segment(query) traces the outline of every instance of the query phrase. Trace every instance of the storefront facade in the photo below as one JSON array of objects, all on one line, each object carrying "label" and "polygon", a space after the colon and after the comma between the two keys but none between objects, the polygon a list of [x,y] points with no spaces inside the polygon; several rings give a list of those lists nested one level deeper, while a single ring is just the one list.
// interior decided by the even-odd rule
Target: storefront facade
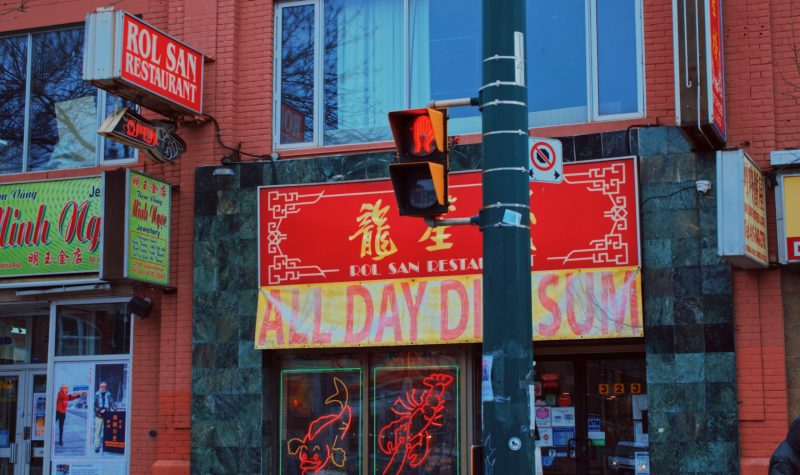
[{"label": "storefront facade", "polygon": [[[437,259],[414,260],[402,251],[425,232],[414,219],[388,216],[386,224],[398,254],[375,262],[367,254],[363,265],[335,266],[329,262],[361,259],[360,213],[338,195],[380,198],[391,153],[235,165],[237,175],[220,179],[212,167],[198,169],[196,245],[202,256],[196,269],[196,328],[193,432],[198,439],[192,466],[201,474],[231,465],[241,472],[294,473],[310,470],[314,447],[322,448],[328,422],[346,421],[331,448],[340,449],[319,464],[342,473],[395,472],[469,473],[475,463],[473,446],[491,446],[480,432],[480,403],[485,394],[486,355],[482,355],[475,323],[476,287],[468,259],[444,266],[453,277],[430,277],[431,271],[443,269]],[[626,287],[623,279],[583,280],[562,261],[550,275],[537,277],[534,257],[535,406],[545,473],[611,473],[628,469],[635,460],[655,473],[704,470],[712,452],[717,474],[738,471],[736,387],[730,266],[716,256],[715,201],[696,192],[696,179],[715,181],[714,154],[695,154],[676,128],[648,128],[628,131],[562,138],[577,159],[564,166],[567,178],[572,167],[627,163],[639,169],[632,210],[633,244],[641,243],[641,271],[633,260],[632,284]],[[398,431],[427,400],[435,408],[437,423],[425,429],[431,446],[399,454]],[[459,167],[468,170],[479,166],[479,146],[455,146]],[[300,285],[264,285],[265,256],[278,257],[287,265],[273,267],[274,282],[301,281]],[[478,232],[467,228],[446,228],[454,247],[468,245],[457,233]],[[533,192],[569,208],[571,203],[536,187]],[[247,432],[249,449],[239,449],[231,433]],[[335,269],[343,269],[345,284],[324,280]],[[581,143],[607,143],[607,158],[601,149],[583,150]],[[560,227],[557,242],[568,242],[569,221]],[[559,214],[540,208],[537,225]],[[591,219],[592,209],[584,199],[583,228]],[[598,331],[578,337],[590,318]],[[690,187],[682,196],[667,197],[665,191]],[[468,194],[456,201],[459,211],[470,204]],[[337,176],[343,172],[359,180],[342,182]],[[558,285],[570,286],[560,301]],[[456,187],[470,173],[453,177]],[[315,226],[317,219],[330,219],[328,226]],[[405,267],[392,260],[403,255]],[[261,275],[261,289],[251,283]],[[403,232],[421,234],[410,240]],[[250,257],[261,253],[261,264]],[[546,252],[546,237],[538,252]],[[276,213],[279,224],[266,215]]]}]

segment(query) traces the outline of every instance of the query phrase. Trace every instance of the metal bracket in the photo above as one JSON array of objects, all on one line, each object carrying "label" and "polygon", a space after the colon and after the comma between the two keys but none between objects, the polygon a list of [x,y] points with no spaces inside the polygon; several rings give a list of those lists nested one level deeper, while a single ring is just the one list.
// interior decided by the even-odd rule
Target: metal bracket
[{"label": "metal bracket", "polygon": [[438,219],[431,217],[424,217],[424,221],[428,227],[433,228],[441,226],[475,225],[479,225],[479,215],[475,215],[470,217],[464,218],[456,218]]}]

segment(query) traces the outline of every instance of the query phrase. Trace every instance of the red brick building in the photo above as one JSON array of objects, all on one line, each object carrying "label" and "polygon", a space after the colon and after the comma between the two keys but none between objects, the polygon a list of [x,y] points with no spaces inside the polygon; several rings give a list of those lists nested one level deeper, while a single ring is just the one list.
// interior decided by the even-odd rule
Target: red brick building
[{"label": "red brick building", "polygon": [[[11,191],[17,184],[99,176],[104,171],[127,167],[172,184],[171,289],[103,282],[95,269],[67,275],[0,273],[0,337],[18,352],[1,350],[0,381],[19,391],[11,403],[31,412],[0,431],[0,465],[25,473],[55,473],[59,465],[112,466],[124,473],[293,473],[285,449],[283,389],[304,366],[297,361],[355,358],[366,375],[390,352],[413,353],[413,348],[397,344],[360,350],[344,345],[309,350],[277,346],[257,350],[257,269],[257,186],[287,188],[302,184],[385,178],[393,147],[382,119],[388,110],[423,106],[429,99],[476,94],[481,74],[468,64],[480,61],[480,34],[449,25],[432,28],[435,18],[453,3],[415,0],[377,2],[362,26],[413,24],[368,41],[344,27],[348,1],[316,0],[312,2],[123,0],[113,4],[206,54],[203,111],[218,122],[184,116],[178,130],[188,150],[176,163],[159,164],[94,134],[103,119],[118,103],[80,80],[82,33],[84,15],[110,3],[85,0],[5,0],[0,3],[0,44],[4,52],[0,90],[0,188]],[[595,0],[580,0],[557,6],[528,1],[529,15],[544,15],[527,31],[540,50],[528,45],[528,72],[530,92],[532,136],[561,138],[567,163],[636,156],[640,255],[636,263],[642,331],[583,340],[577,336],[536,340],[537,365],[558,376],[559,394],[588,392],[575,406],[574,446],[543,446],[547,473],[608,473],[627,446],[645,454],[651,473],[762,473],[800,403],[795,330],[800,323],[800,278],[778,262],[775,193],[767,188],[768,269],[743,271],[717,259],[717,203],[691,189],[696,180],[709,180],[716,198],[715,152],[683,138],[676,127],[676,3],[662,0],[630,0],[612,8]],[[792,170],[792,165],[771,165],[772,152],[797,149],[800,85],[793,1],[752,3],[722,2],[727,147],[744,149],[765,173]],[[480,444],[480,348],[472,340],[421,349],[446,354],[440,361],[458,361],[460,436],[448,456],[458,464],[458,473],[468,473],[470,444]],[[127,415],[128,430],[122,455],[91,451],[97,438],[81,394],[96,393],[104,377]],[[624,384],[646,384],[649,437],[629,395],[621,396],[625,416],[611,416],[611,403],[594,392],[591,372],[622,375]],[[461,171],[480,167],[480,133],[475,112],[452,112],[451,130],[461,138],[454,150]],[[352,64],[343,59],[349,44],[372,45],[366,55],[403,50],[394,61],[368,65],[380,74],[365,94],[353,93]],[[289,83],[298,73],[281,55],[299,47],[292,38],[306,38],[317,46],[312,83],[290,97]],[[63,383],[76,398],[66,406],[66,438],[78,413],[88,420],[80,443],[59,445],[57,394]],[[364,474],[378,452],[371,439],[369,388],[365,392],[363,429],[357,436]],[[153,298],[150,316],[121,321],[133,296]],[[302,19],[303,8],[311,8],[316,34],[302,29],[282,38],[292,14]],[[223,157],[233,158],[234,185],[213,174]],[[459,7],[466,24],[474,20],[480,2],[470,1]],[[420,42],[440,63],[408,54]],[[598,419],[603,445],[582,430]],[[12,451],[30,451],[32,463],[12,463]],[[350,95],[367,104],[371,114],[358,115]],[[36,393],[46,393],[44,414],[35,412]],[[76,328],[97,328],[99,345]],[[458,72],[458,87],[448,88],[445,74]],[[49,335],[44,348],[32,344],[39,331]],[[291,128],[291,109],[301,116],[303,127]],[[326,19],[336,25],[336,35],[325,36]],[[23,433],[43,416],[41,432]],[[402,86],[386,79],[396,67]],[[48,60],[50,45],[67,46]],[[35,101],[64,94],[45,106]],[[424,71],[422,80],[410,73],[415,67]],[[2,431],[6,429],[10,444],[3,448]],[[625,86],[607,90],[609,80]],[[617,40],[634,39],[623,49]],[[543,80],[540,70],[555,71]],[[8,262],[0,245],[0,263]],[[242,156],[231,153],[241,143]]]}]

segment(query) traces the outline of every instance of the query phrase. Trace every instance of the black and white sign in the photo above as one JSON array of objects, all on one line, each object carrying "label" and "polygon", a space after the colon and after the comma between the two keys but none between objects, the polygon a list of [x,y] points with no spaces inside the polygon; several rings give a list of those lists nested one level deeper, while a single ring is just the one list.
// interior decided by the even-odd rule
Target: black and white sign
[{"label": "black and white sign", "polygon": [[530,182],[560,183],[563,179],[563,148],[560,140],[555,139],[535,138],[529,138],[529,154],[530,170],[529,168]]}]

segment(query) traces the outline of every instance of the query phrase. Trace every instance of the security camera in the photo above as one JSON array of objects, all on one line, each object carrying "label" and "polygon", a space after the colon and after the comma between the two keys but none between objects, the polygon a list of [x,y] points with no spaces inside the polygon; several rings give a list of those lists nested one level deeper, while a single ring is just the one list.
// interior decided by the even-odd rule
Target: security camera
[{"label": "security camera", "polygon": [[711,186],[711,182],[708,180],[700,180],[696,181],[696,188],[698,192],[702,195],[706,195],[710,192]]}]

